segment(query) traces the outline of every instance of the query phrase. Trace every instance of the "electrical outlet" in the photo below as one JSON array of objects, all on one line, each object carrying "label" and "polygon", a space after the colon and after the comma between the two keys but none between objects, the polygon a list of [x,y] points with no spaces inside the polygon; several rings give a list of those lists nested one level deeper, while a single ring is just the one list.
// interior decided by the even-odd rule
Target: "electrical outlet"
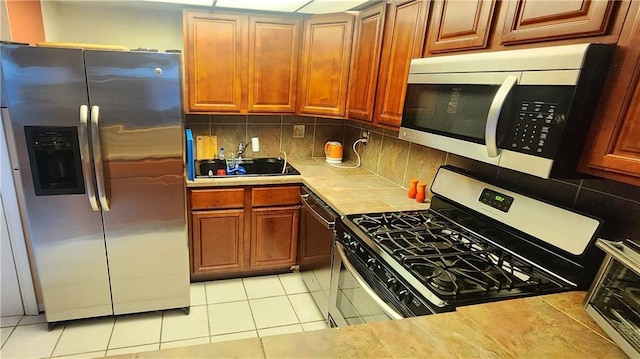
[{"label": "electrical outlet", "polygon": [[368,130],[364,130],[363,129],[361,138],[364,139],[363,144],[364,144],[368,143],[369,137],[370,134]]},{"label": "electrical outlet", "polygon": [[305,125],[295,125],[294,123],[293,128],[293,138],[304,138],[305,134]]}]

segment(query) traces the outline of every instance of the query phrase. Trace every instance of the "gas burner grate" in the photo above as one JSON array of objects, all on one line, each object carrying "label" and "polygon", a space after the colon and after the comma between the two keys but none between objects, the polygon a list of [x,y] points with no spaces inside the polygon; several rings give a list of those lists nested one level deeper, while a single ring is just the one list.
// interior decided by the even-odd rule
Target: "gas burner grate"
[{"label": "gas burner grate", "polygon": [[427,211],[400,212],[367,214],[354,216],[350,219],[371,238],[426,286],[443,298],[454,300],[467,297],[480,296],[490,296],[520,288],[535,291],[550,281],[534,274],[535,270],[532,266],[512,257],[501,249],[443,217]]}]

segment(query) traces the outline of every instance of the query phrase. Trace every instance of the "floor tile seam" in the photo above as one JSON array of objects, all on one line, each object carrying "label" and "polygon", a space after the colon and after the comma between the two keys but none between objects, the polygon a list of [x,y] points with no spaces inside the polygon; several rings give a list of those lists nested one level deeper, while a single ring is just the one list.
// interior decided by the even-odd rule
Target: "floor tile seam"
[{"label": "floor tile seam", "polygon": [[291,307],[292,308],[297,320],[298,320],[298,324],[301,324],[301,321],[300,316],[296,310],[296,309],[292,302],[290,297],[287,294],[287,299]]},{"label": "floor tile seam", "polygon": [[5,341],[5,342],[0,345],[0,350],[4,347],[11,337],[11,336],[14,332],[16,330],[17,326],[13,327],[6,327],[1,329],[10,328],[12,328],[11,333],[7,337]]},{"label": "floor tile seam", "polygon": [[[280,278],[280,274],[278,274],[277,277],[280,282],[280,283],[283,288],[286,295],[295,294],[297,293],[290,293],[288,292],[286,287],[283,282],[281,276]],[[296,273],[296,272],[290,272],[292,273]],[[289,274],[288,272],[287,274]]]},{"label": "floor tile seam", "polygon": [[[245,301],[255,300],[271,298],[289,296],[286,294],[282,295],[276,295],[264,297],[250,298],[242,299],[238,300],[224,301],[225,302],[208,303],[206,304],[207,306],[212,305],[225,304],[229,303],[233,303]],[[305,294],[303,293],[295,293],[298,294]],[[305,292],[309,294],[311,293],[309,292]]]},{"label": "floor tile seam", "polygon": [[205,281],[203,285],[203,290],[204,290],[206,310],[207,320],[207,328],[209,336],[209,342],[211,343],[210,337],[212,332],[211,329],[211,322],[209,310],[209,300],[207,292],[207,281]]},{"label": "floor tile seam", "polygon": [[251,332],[256,332],[257,335],[257,329],[253,329],[251,330],[245,330],[237,331],[226,333],[220,334],[210,335],[210,338],[215,337],[217,337],[227,335],[242,333]]},{"label": "floor tile seam", "polygon": [[[255,300],[271,298],[283,297],[287,297],[290,295],[285,294],[283,295],[276,295],[264,297],[252,298],[247,299],[249,300]],[[300,294],[305,294],[303,293],[297,293]]]},{"label": "floor tile seam", "polygon": [[108,341],[107,342],[107,347],[105,350],[105,357],[110,345],[115,329],[115,326],[118,319],[118,317],[115,317],[113,321],[113,325],[112,325]]},{"label": "floor tile seam", "polygon": [[[120,346],[111,348],[110,346],[111,344],[111,340],[113,336],[113,332],[115,331],[115,326],[117,322],[117,320],[121,318],[121,317],[116,316],[116,320],[114,320],[114,325],[113,325],[111,334],[107,348],[107,350],[126,348],[137,346],[148,345],[156,344],[153,342],[139,343],[134,345],[130,345],[121,347]],[[158,343],[160,343],[162,331],[162,325],[163,321],[162,320],[164,316],[164,311],[162,311],[160,326],[160,335],[158,339]],[[148,313],[153,313],[151,312],[145,312]]]},{"label": "floor tile seam", "polygon": [[107,349],[97,349],[99,350],[95,350],[87,351],[77,352],[61,355],[56,356],[52,356],[51,359],[61,358],[66,357],[73,355],[78,355],[91,353],[98,352],[104,352],[106,356],[106,353]]},{"label": "floor tile seam", "polygon": [[[251,305],[251,303],[249,299],[247,299],[247,304],[249,307],[249,312],[251,316],[254,328],[255,331],[256,329],[256,333],[258,336],[259,338],[259,334],[257,331],[258,329],[254,313],[253,314],[253,309]],[[244,285],[244,280],[243,282],[243,287]],[[246,287],[245,290],[246,292]]]},{"label": "floor tile seam", "polygon": [[[157,348],[154,350],[160,350],[160,343],[150,343],[146,344],[142,344],[125,347],[107,349],[106,353],[105,351],[105,356],[111,356],[115,354],[109,354],[109,351],[124,349],[133,348],[143,346],[153,345],[157,345]],[[117,354],[118,356],[123,355],[130,355],[137,354],[134,356],[132,356],[132,358],[136,358],[138,357],[137,352],[131,352],[129,353]],[[146,351],[144,352],[149,351],[151,350],[145,350]]]},{"label": "floor tile seam", "polygon": [[164,323],[164,318],[165,314],[169,311],[162,311],[160,325],[160,331],[158,340],[159,344],[162,340],[162,336]]},{"label": "floor tile seam", "polygon": [[[52,358],[54,352],[58,345],[65,330],[67,325],[66,321],[63,325],[63,327],[60,334],[57,339],[56,342],[51,350],[50,354],[49,354],[48,358]],[[39,323],[42,324],[44,323]],[[47,329],[48,331],[48,328]],[[55,331],[55,328],[54,329]]]},{"label": "floor tile seam", "polygon": [[272,326],[260,328],[257,328],[257,330],[262,330],[278,328],[283,327],[287,327],[291,326],[298,325],[301,327],[302,327],[302,323],[298,322],[298,323],[287,324],[283,325]]},{"label": "floor tile seam", "polygon": [[149,342],[145,343],[141,343],[119,347],[108,348],[106,349],[107,351],[112,350],[123,349],[136,347],[141,346],[152,345],[156,344],[160,345],[161,342]]},{"label": "floor tile seam", "polygon": [[181,341],[197,339],[206,338],[210,338],[211,336],[212,335],[208,335],[206,336],[199,336],[186,338],[173,340],[167,341],[161,341],[160,344],[164,344],[177,342]]}]

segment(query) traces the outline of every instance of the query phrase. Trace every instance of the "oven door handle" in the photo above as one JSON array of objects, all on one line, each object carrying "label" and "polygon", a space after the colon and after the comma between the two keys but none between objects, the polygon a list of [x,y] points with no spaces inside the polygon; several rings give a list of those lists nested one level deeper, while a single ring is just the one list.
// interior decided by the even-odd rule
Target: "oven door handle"
[{"label": "oven door handle", "polygon": [[488,157],[497,157],[499,153],[497,146],[497,127],[499,118],[506,99],[514,85],[516,85],[518,81],[518,77],[514,75],[508,75],[499,88],[490,106],[486,121],[485,134],[485,140]]},{"label": "oven door handle", "polygon": [[359,274],[349,261],[343,249],[341,244],[336,242],[336,249],[342,263],[346,269],[348,273],[352,276],[358,285],[365,291],[384,313],[393,319],[403,319],[404,317],[392,308],[380,298]]}]

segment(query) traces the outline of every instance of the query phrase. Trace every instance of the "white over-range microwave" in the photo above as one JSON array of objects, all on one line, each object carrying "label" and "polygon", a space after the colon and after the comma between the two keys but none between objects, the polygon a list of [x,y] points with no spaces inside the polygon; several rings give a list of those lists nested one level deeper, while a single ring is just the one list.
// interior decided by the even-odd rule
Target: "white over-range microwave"
[{"label": "white over-range microwave", "polygon": [[399,138],[487,163],[545,178],[573,178],[616,44],[582,44],[433,57],[412,60],[410,69]]}]

